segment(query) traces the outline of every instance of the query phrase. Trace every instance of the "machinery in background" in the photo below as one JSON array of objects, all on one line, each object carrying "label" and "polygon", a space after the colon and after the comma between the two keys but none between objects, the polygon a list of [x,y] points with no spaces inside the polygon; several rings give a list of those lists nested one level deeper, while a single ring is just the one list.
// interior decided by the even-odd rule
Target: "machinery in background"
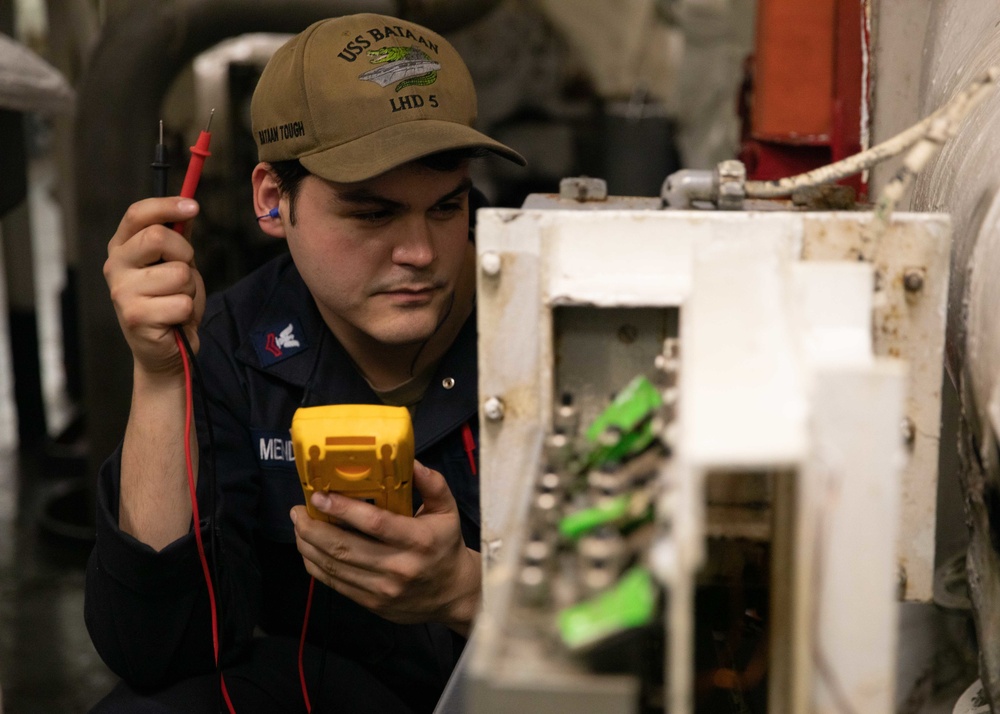
[{"label": "machinery in background", "polygon": [[[966,566],[983,689],[992,711],[1000,711],[1000,538],[996,514],[996,495],[1000,489],[1000,323],[997,319],[997,274],[1000,257],[1000,143],[995,140],[1000,123],[1000,96],[994,93],[941,151],[939,157],[914,181],[911,210],[946,211],[953,217],[954,233],[946,342],[946,370],[961,407],[955,417],[959,458],[958,476],[968,534]],[[996,77],[1000,63],[1000,6],[963,0],[928,6],[913,16],[914,7],[898,7],[883,2],[876,25],[881,51],[877,99],[901,110],[906,104],[889,99],[893,94],[911,100],[913,114],[920,116],[960,93],[961,88],[985,72]],[[905,111],[882,116],[885,132],[909,121]],[[886,166],[884,178],[897,176],[897,166]],[[919,51],[906,53],[907,45]]]},{"label": "machinery in background", "polygon": [[[778,179],[829,164],[859,152],[867,142],[867,116],[871,109],[868,93],[870,55],[867,4],[853,0],[817,0],[805,3],[794,0],[759,0],[756,4],[755,40],[740,105],[742,129],[740,159],[746,164],[749,177],[760,180]],[[855,174],[842,180],[860,196],[867,191],[862,175]]]},{"label": "machinery in background", "polygon": [[507,712],[892,712],[899,600],[931,600],[941,379],[949,263],[950,220],[941,214],[899,215],[882,224],[867,211],[811,212],[772,202],[749,203],[744,211],[662,211],[660,199],[608,198],[599,180],[570,179],[559,195],[532,195],[521,209],[483,210],[477,228],[484,604],[467,665],[467,708],[475,714]]}]

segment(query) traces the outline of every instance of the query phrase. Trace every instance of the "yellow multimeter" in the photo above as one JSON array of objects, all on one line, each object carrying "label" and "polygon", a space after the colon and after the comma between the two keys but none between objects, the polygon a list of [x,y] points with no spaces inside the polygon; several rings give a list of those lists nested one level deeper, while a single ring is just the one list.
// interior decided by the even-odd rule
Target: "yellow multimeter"
[{"label": "yellow multimeter", "polygon": [[296,466],[309,515],[314,519],[334,522],[333,518],[316,510],[309,499],[314,492],[334,492],[363,501],[402,515],[412,516],[412,474],[414,458],[414,435],[409,411],[404,407],[354,404],[298,408],[293,417],[291,431]]}]

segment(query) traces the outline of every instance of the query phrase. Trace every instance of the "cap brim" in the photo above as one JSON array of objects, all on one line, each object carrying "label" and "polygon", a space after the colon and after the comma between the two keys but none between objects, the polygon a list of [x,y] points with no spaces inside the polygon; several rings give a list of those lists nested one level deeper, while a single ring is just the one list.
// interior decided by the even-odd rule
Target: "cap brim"
[{"label": "cap brim", "polygon": [[367,180],[407,163],[438,152],[466,148],[483,148],[524,167],[527,162],[519,153],[467,126],[452,122],[427,119],[393,125],[370,133],[346,144],[300,156],[300,163],[316,176],[340,183],[352,183]]}]

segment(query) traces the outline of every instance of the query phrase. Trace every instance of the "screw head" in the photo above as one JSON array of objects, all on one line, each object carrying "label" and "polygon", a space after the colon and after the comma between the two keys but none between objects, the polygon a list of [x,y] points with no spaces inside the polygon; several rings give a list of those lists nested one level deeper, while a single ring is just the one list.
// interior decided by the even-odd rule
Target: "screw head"
[{"label": "screw head", "polygon": [[500,255],[493,251],[489,251],[483,253],[480,257],[480,263],[482,271],[485,275],[493,277],[498,276],[501,271],[502,263]]},{"label": "screw head", "polygon": [[495,396],[493,396],[486,399],[483,405],[484,416],[491,421],[499,421],[503,419],[504,415],[504,405],[501,399]]},{"label": "screw head", "polygon": [[452,389],[455,385],[455,379],[451,377],[447,377],[442,380],[442,387],[447,390]]},{"label": "screw head", "polygon": [[914,422],[910,417],[905,417],[902,422],[901,427],[901,432],[905,446],[910,447],[914,445],[916,438],[916,427]]},{"label": "screw head", "polygon": [[903,283],[904,287],[907,292],[918,292],[923,288],[925,276],[923,269],[917,268],[911,268],[904,271]]}]

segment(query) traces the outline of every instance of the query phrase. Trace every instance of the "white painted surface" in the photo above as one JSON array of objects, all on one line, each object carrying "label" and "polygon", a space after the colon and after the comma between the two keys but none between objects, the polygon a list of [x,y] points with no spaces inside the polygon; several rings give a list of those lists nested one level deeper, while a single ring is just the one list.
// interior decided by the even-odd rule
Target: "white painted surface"
[{"label": "white painted surface", "polygon": [[874,283],[874,272],[871,264],[825,261],[799,263],[792,266],[792,279],[795,292],[793,301],[801,328],[802,347],[809,362],[819,366],[841,364],[868,364],[873,356],[872,331],[873,296],[870,288]]},{"label": "white painted surface", "polygon": [[902,418],[906,385],[904,365],[895,361],[880,361],[871,368],[839,368],[820,371],[814,383],[813,420],[815,450],[805,477],[811,480],[816,501],[810,504],[807,517],[814,522],[815,544],[799,542],[796,546],[809,549],[802,556],[813,560],[814,584],[813,616],[817,624],[812,653],[814,678],[811,710],[817,714],[838,714],[844,711],[893,712],[897,626],[896,532],[899,524],[900,477],[904,459],[897,426]]},{"label": "white painted surface", "polygon": [[780,467],[800,461],[807,454],[806,425],[807,412],[797,345],[790,327],[792,305],[788,291],[788,244],[780,234],[740,235],[733,233],[699,241],[692,273],[692,290],[682,309],[681,342],[684,358],[681,372],[680,449],[684,459],[700,470]]}]

